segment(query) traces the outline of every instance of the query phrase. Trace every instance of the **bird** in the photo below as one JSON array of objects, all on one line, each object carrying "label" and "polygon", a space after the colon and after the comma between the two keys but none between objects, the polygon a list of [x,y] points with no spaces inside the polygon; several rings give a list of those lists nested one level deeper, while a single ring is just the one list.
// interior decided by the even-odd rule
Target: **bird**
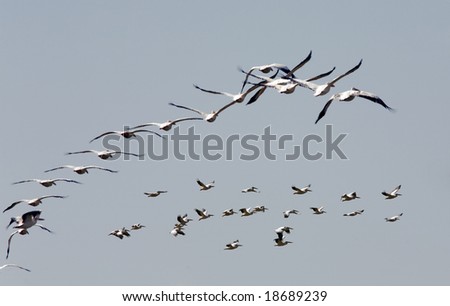
[{"label": "bird", "polygon": [[354,216],[362,214],[364,211],[365,210],[358,210],[356,211],[355,211],[348,213],[343,214],[343,216]]},{"label": "bird", "polygon": [[205,191],[210,189],[216,186],[214,186],[215,181],[214,180],[211,182],[207,184],[205,184],[198,179],[196,181],[197,183],[200,187],[200,191]]},{"label": "bird", "polygon": [[179,235],[183,235],[184,237],[185,233],[182,229],[182,227],[175,225],[175,227],[171,230],[171,234],[175,237]]},{"label": "bird", "polygon": [[233,101],[229,103],[223,106],[223,107],[216,111],[212,111],[208,113],[198,110],[188,107],[180,105],[173,103],[169,103],[169,105],[180,108],[184,109],[189,110],[198,114],[201,115],[204,120],[205,121],[211,123],[215,121],[220,113],[236,103],[237,102]]},{"label": "bird", "polygon": [[357,192],[353,192],[351,193],[343,194],[341,197],[341,201],[345,202],[346,201],[350,201],[356,199],[360,199],[360,197],[355,193]]},{"label": "bird", "polygon": [[36,211],[30,211],[21,215],[22,216],[17,216],[10,219],[10,222],[7,227],[8,229],[11,224],[16,223],[17,225],[13,228],[20,229],[27,229],[35,225],[51,233],[52,233],[52,231],[37,223],[39,221],[43,221],[44,219],[40,217],[42,211],[38,210],[34,210]]},{"label": "bird", "polygon": [[230,243],[226,244],[226,246],[225,250],[233,250],[243,245],[239,244],[239,240],[236,240]]},{"label": "bird", "polygon": [[188,218],[187,214],[182,215],[184,216],[179,215],[177,216],[177,220],[181,226],[183,226],[187,225],[188,222],[192,221],[192,219]]},{"label": "bird", "polygon": [[314,96],[321,96],[327,94],[337,81],[359,69],[362,63],[362,58],[359,63],[356,66],[344,73],[335,78],[331,81],[321,85],[317,85],[317,84],[310,82],[313,80],[311,79],[304,81],[297,79],[291,78],[291,80],[297,83],[301,86],[309,89],[313,91],[314,91]]},{"label": "bird", "polygon": [[161,130],[167,131],[171,130],[174,125],[176,125],[176,123],[184,121],[197,120],[203,120],[203,118],[197,117],[183,117],[185,118],[180,118],[173,120],[169,120],[165,122],[162,123],[158,123],[154,122],[142,124],[134,127],[131,129],[137,129],[149,126],[156,126]]},{"label": "bird", "polygon": [[12,233],[11,234],[9,237],[8,242],[6,255],[6,259],[8,259],[10,251],[11,239],[12,241],[13,236],[17,234],[24,235],[29,234],[28,230],[25,228],[20,228],[18,229]]},{"label": "bird", "polygon": [[195,84],[193,86],[197,89],[201,90],[201,91],[213,94],[224,95],[229,97],[233,100],[228,104],[235,103],[240,103],[244,101],[247,95],[256,89],[260,87],[260,85],[254,85],[248,89],[244,92],[240,92],[236,94],[232,94],[232,93],[209,90],[202,88]]},{"label": "bird", "polygon": [[270,209],[266,208],[263,204],[262,206],[255,206],[253,209],[253,210],[255,213],[258,212],[265,212],[265,211]]},{"label": "bird", "polygon": [[323,117],[324,117],[329,107],[334,100],[337,100],[343,102],[347,102],[352,101],[356,97],[360,97],[369,100],[382,106],[390,111],[395,111],[390,107],[379,97],[372,93],[366,91],[362,91],[358,89],[353,87],[352,89],[339,93],[332,95],[323,108],[315,122],[315,124]]},{"label": "bird", "polygon": [[66,153],[66,155],[80,154],[87,153],[92,153],[96,154],[99,158],[105,160],[113,158],[115,154],[120,154],[129,156],[142,157],[145,155],[141,154],[137,154],[119,151],[107,150],[102,151],[90,150],[82,150],[84,151],[70,152]]},{"label": "bird", "polygon": [[242,208],[238,210],[241,212],[241,217],[244,217],[249,216],[254,214],[256,212],[250,207],[248,208]]},{"label": "bird", "polygon": [[283,214],[284,218],[288,218],[290,215],[291,214],[299,214],[299,211],[294,209],[290,210],[287,210],[283,212]]},{"label": "bird", "polygon": [[130,229],[131,230],[138,230],[143,228],[146,227],[146,226],[139,223],[135,224],[133,224]]},{"label": "bird", "polygon": [[158,133],[153,131],[142,129],[127,129],[129,130],[119,131],[112,131],[106,132],[92,139],[89,143],[91,143],[96,140],[105,136],[113,134],[122,136],[123,137],[126,139],[128,139],[136,136],[137,133],[151,133],[158,136],[158,137],[165,138],[165,137]]},{"label": "bird", "polygon": [[313,210],[313,214],[322,214],[327,212],[323,210],[323,206],[321,207],[311,207],[309,208]]},{"label": "bird", "polygon": [[296,194],[300,194],[298,195],[304,194],[308,192],[309,192],[313,191],[310,189],[311,185],[311,184],[308,185],[302,188],[299,188],[295,186],[290,187],[294,190],[294,194],[293,192],[294,196]]},{"label": "bird", "polygon": [[233,209],[233,208],[226,210],[222,212],[222,217],[228,216],[232,216],[233,214],[237,214]]},{"label": "bird", "polygon": [[13,267],[18,268],[24,270],[28,272],[30,272],[32,271],[28,269],[23,267],[16,264],[6,264],[2,266],[0,266],[0,270],[8,267]]},{"label": "bird", "polygon": [[285,233],[290,234],[293,229],[292,227],[287,226],[283,226],[281,227],[280,227],[276,229],[275,230],[276,233],[279,239],[283,239],[283,233]]},{"label": "bird", "polygon": [[256,193],[260,193],[260,192],[257,187],[248,187],[250,188],[246,188],[240,191],[243,193],[252,193],[250,192]]},{"label": "bird", "polygon": [[37,206],[42,203],[42,200],[48,198],[65,198],[68,196],[52,195],[45,195],[47,196],[43,196],[32,199],[24,199],[17,201],[14,202],[3,211],[3,213],[11,209],[17,205],[21,203],[25,203],[29,205],[34,207]]},{"label": "bird", "polygon": [[79,166],[67,165],[63,165],[65,166],[61,166],[44,171],[45,173],[61,169],[66,169],[64,168],[71,169],[76,173],[80,175],[89,173],[88,170],[91,169],[96,169],[113,173],[118,173],[118,171],[113,170],[106,168],[101,167],[93,165],[85,166]]},{"label": "bird", "polygon": [[384,199],[393,199],[397,197],[402,195],[403,194],[399,194],[398,191],[400,190],[401,186],[402,185],[398,185],[396,188],[389,193],[385,191],[382,192],[382,196],[383,194],[386,198]]},{"label": "bird", "polygon": [[206,219],[210,217],[215,216],[213,215],[208,213],[206,209],[203,208],[202,210],[198,209],[195,209],[196,212],[199,216],[199,221],[202,220]]},{"label": "bird", "polygon": [[284,246],[290,243],[291,243],[293,242],[284,240],[284,236],[283,235],[280,239],[279,237],[274,239],[275,243],[276,243],[275,246]]},{"label": "bird", "polygon": [[118,229],[111,232],[110,231],[109,235],[117,236],[116,237],[122,240],[126,235],[126,237],[130,237],[129,229],[128,231],[124,226],[122,229]]},{"label": "bird", "polygon": [[79,184],[81,184],[81,182],[75,180],[64,178],[57,178],[55,179],[32,179],[24,180],[12,183],[13,185],[18,184],[30,182],[36,182],[40,184],[45,187],[50,187],[56,185],[56,182],[61,181]]},{"label": "bird", "polygon": [[143,193],[149,197],[156,197],[160,195],[160,194],[167,193],[167,191],[163,191],[160,190],[153,192],[145,192]]},{"label": "bird", "polygon": [[400,219],[400,218],[403,214],[404,213],[400,213],[399,215],[394,216],[385,218],[385,221],[388,222],[394,222]]}]

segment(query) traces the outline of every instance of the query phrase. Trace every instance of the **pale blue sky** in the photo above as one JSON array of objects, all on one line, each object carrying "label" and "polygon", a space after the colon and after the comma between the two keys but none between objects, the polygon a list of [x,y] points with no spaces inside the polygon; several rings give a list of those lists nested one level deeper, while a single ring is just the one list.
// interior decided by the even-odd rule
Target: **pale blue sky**
[{"label": "pale blue sky", "polygon": [[[426,2],[296,1],[270,2],[146,1],[0,1],[0,115],[4,146],[1,152],[1,206],[6,207],[15,200],[49,194],[69,195],[65,200],[49,199],[37,208],[42,210],[42,224],[56,232],[52,235],[37,228],[30,229],[30,235],[13,238],[9,260],[4,259],[10,228],[3,233],[0,263],[16,263],[31,269],[32,273],[11,269],[0,270],[0,285],[450,285],[449,207],[446,193],[450,177],[448,165],[449,102],[445,91],[450,69],[449,4],[445,1]],[[277,62],[293,67],[312,50],[312,60],[295,74],[300,78],[307,78],[336,66],[335,76],[363,60],[360,70],[338,82],[332,94],[355,87],[376,93],[397,112],[391,113],[363,98],[350,103],[334,103],[319,124],[313,124],[329,95],[317,98],[301,87],[289,96],[267,91],[255,105],[236,105],[223,112],[215,123],[193,122],[179,124],[183,132],[192,126],[203,137],[213,133],[225,138],[230,135],[262,134],[267,125],[277,135],[291,134],[298,143],[309,133],[325,137],[325,125],[332,124],[334,134],[348,134],[340,147],[350,159],[284,161],[284,151],[276,151],[277,160],[233,161],[124,160],[102,161],[90,155],[64,156],[65,152],[101,148],[101,142],[88,143],[90,139],[104,132],[153,121],[160,122],[192,114],[166,105],[173,102],[208,111],[222,107],[230,99],[199,92],[192,84],[215,90],[238,92],[244,76],[236,69]],[[196,220],[194,208],[204,208],[216,215],[210,219],[189,224],[185,237],[174,237],[169,234],[178,214],[187,213]],[[83,177],[67,171],[44,173],[47,169],[66,164],[82,165],[93,164],[121,171],[117,174],[94,171]],[[83,185],[65,184],[48,189],[34,184],[10,185],[21,179],[67,177],[82,181]],[[224,209],[266,205],[270,211],[247,218],[219,216]],[[294,243],[282,248],[273,247],[274,229],[285,224],[295,229],[288,239]],[[121,241],[108,235],[111,230],[140,222],[148,227]],[[34,209],[22,203],[1,216],[0,221],[5,227],[12,217]],[[380,193],[402,183],[402,197],[386,202]],[[216,180],[216,187],[207,192],[199,192],[195,179]],[[303,196],[292,196],[291,185],[312,185],[313,192]],[[357,191],[362,199],[342,204],[340,194]],[[223,251],[224,245],[238,238],[244,246],[234,251]],[[170,192],[155,199],[146,198],[143,192],[163,189]],[[324,205],[328,213],[321,216],[312,215],[308,207]],[[283,220],[282,210],[297,208],[302,214]],[[354,218],[343,217],[342,213],[365,208],[365,214]],[[241,188],[259,186],[261,194],[241,194]],[[400,222],[386,223],[383,218],[404,212]],[[312,149],[324,150],[320,143]]]}]

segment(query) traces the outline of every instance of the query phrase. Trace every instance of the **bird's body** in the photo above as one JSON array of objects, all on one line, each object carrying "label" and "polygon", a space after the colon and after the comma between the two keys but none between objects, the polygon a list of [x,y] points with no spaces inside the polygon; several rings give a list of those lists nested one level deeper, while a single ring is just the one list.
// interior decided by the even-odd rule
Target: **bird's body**
[{"label": "bird's body", "polygon": [[228,216],[232,216],[233,214],[237,214],[234,210],[233,208],[226,210],[222,212],[222,217]]},{"label": "bird's body", "polygon": [[256,212],[250,207],[248,208],[242,208],[238,210],[241,212],[241,217],[244,217],[249,216],[254,214]]},{"label": "bird's body", "polygon": [[343,194],[341,197],[341,201],[346,202],[344,201],[349,201],[357,199],[361,199],[360,198],[357,194],[356,192],[352,192],[352,193]]},{"label": "bird's body", "polygon": [[232,250],[236,249],[241,246],[243,245],[239,244],[239,240],[236,240],[230,243],[226,244],[225,250]]},{"label": "bird's body", "polygon": [[393,199],[397,197],[403,195],[397,192],[400,190],[401,186],[402,185],[398,185],[395,189],[388,193],[389,192],[383,191],[382,193],[386,198],[384,199]]},{"label": "bird's body", "polygon": [[131,230],[139,230],[145,227],[146,227],[146,226],[139,223],[135,224],[133,224],[130,229]]},{"label": "bird's body", "polygon": [[139,157],[143,157],[143,155],[136,154],[132,153],[119,151],[107,150],[102,151],[90,150],[82,150],[84,151],[70,152],[66,153],[66,155],[80,154],[87,153],[92,153],[97,155],[100,159],[105,160],[113,158],[114,156],[119,154],[123,155]]},{"label": "bird's body", "polygon": [[179,215],[177,216],[177,220],[181,226],[185,226],[189,223],[188,222],[192,221],[192,219],[188,218],[187,214],[182,215],[184,216]]},{"label": "bird's body", "polygon": [[197,183],[200,187],[200,191],[205,191],[210,189],[216,186],[214,186],[215,181],[213,181],[207,184],[205,184],[198,179],[196,181]]},{"label": "bird's body", "polygon": [[195,209],[196,213],[199,215],[199,219],[198,219],[199,221],[204,220],[213,216],[215,215],[213,215],[208,213],[206,209],[203,208],[202,210],[198,209]]},{"label": "bird's body", "polygon": [[35,207],[42,203],[42,200],[48,198],[65,198],[68,196],[52,195],[45,195],[47,196],[43,196],[32,199],[24,199],[17,201],[14,202],[3,211],[3,213],[11,209],[17,205],[21,203],[25,203],[31,206]]},{"label": "bird's body", "polygon": [[288,218],[290,215],[291,214],[299,214],[299,211],[295,209],[291,209],[293,210],[287,210],[283,212],[283,214],[284,218]]},{"label": "bird's body", "polygon": [[361,214],[365,211],[363,210],[358,210],[356,211],[355,211],[348,213],[343,214],[343,216],[356,216]]},{"label": "bird's body", "polygon": [[385,221],[388,222],[394,222],[400,219],[400,218],[403,214],[404,213],[400,213],[399,215],[394,216],[385,218]]},{"label": "bird's body", "polygon": [[313,214],[317,214],[319,215],[327,212],[322,209],[325,207],[321,206],[323,207],[310,207],[311,210],[313,210]]},{"label": "bird's body", "polygon": [[118,229],[113,231],[108,234],[111,235],[112,235],[122,240],[125,237],[130,237],[130,235],[129,230],[124,227],[122,229]]},{"label": "bird's body", "polygon": [[257,187],[252,187],[254,186],[247,188],[246,188],[240,191],[243,193],[258,193],[260,192]]},{"label": "bird's body", "polygon": [[30,182],[36,182],[40,184],[45,187],[49,187],[54,186],[57,184],[55,183],[61,181],[79,184],[81,184],[81,182],[75,180],[63,178],[57,178],[55,179],[31,179],[15,182],[12,184],[20,184]]},{"label": "bird's body", "polygon": [[95,169],[109,172],[114,173],[118,173],[118,171],[113,170],[106,168],[93,165],[85,166],[77,166],[70,165],[66,165],[62,166],[43,171],[47,173],[48,172],[57,170],[62,169],[70,169],[74,172],[80,175],[89,173],[88,170],[93,169]]},{"label": "bird's body", "polygon": [[145,192],[143,193],[149,197],[156,197],[160,195],[160,194],[167,193],[167,191],[157,191],[153,192]]},{"label": "bird's body", "polygon": [[282,236],[280,239],[279,237],[274,239],[275,243],[275,246],[280,246],[278,247],[285,246],[290,243],[292,243],[291,241],[287,241],[283,239],[286,237]]},{"label": "bird's body", "polygon": [[292,227],[287,226],[283,226],[281,227],[280,227],[276,229],[275,230],[276,233],[279,239],[283,239],[284,237],[283,238],[283,233],[285,233],[290,234],[293,229]]},{"label": "bird's body", "polygon": [[179,236],[177,235],[183,235],[184,237],[185,233],[182,229],[182,226],[179,226],[175,225],[175,227],[171,230],[171,234],[175,237]]},{"label": "bird's body", "polygon": [[263,214],[266,210],[270,210],[263,205],[260,206],[256,206],[253,208],[253,212],[263,212]]},{"label": "bird's body", "polygon": [[311,184],[308,185],[302,188],[299,188],[295,186],[290,187],[294,190],[293,194],[296,195],[300,195],[313,191],[310,189],[311,185]]}]

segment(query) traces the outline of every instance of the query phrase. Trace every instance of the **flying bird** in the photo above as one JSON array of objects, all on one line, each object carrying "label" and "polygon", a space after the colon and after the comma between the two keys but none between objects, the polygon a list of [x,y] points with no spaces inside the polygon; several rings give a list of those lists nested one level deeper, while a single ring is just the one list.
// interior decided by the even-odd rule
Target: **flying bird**
[{"label": "flying bird", "polygon": [[282,236],[280,239],[279,237],[274,239],[275,243],[275,246],[280,246],[278,247],[285,246],[290,243],[292,243],[291,241],[287,241],[283,239],[286,237]]},{"label": "flying bird", "polygon": [[209,113],[203,112],[199,110],[192,108],[180,105],[173,103],[169,103],[169,105],[179,108],[189,110],[198,114],[206,121],[210,123],[214,122],[217,119],[218,115],[229,107],[235,104],[237,102],[233,101],[229,103],[223,106],[223,107],[216,111],[212,111]]},{"label": "flying bird", "polygon": [[356,216],[361,214],[365,211],[363,210],[358,210],[356,211],[355,211],[348,213],[343,214],[343,216]]},{"label": "flying bird", "polygon": [[293,192],[294,196],[296,194],[300,194],[298,195],[304,194],[308,192],[309,192],[313,191],[310,189],[311,185],[311,184],[308,185],[302,188],[299,188],[295,186],[290,187],[294,190],[294,194]]},{"label": "flying bird", "polygon": [[266,208],[263,204],[262,206],[256,206],[253,208],[253,212],[265,212],[265,211],[270,209]]},{"label": "flying bird", "polygon": [[291,214],[299,214],[299,211],[294,209],[290,210],[287,210],[283,212],[283,214],[284,218],[288,218],[290,215]]},{"label": "flying bird", "polygon": [[129,229],[128,231],[124,226],[122,229],[118,229],[113,231],[108,234],[111,235],[112,235],[122,240],[126,235],[126,237],[130,237]]},{"label": "flying bird", "polygon": [[232,216],[233,214],[237,214],[233,209],[233,208],[226,210],[222,212],[222,217],[228,216]]},{"label": "flying bird", "polygon": [[29,233],[26,228],[19,228],[10,235],[8,241],[6,256],[6,259],[8,259],[10,251],[11,239],[12,241],[13,236],[17,234],[24,235],[29,234]]},{"label": "flying bird", "polygon": [[215,181],[213,181],[207,184],[205,184],[198,179],[196,181],[197,183],[200,187],[200,191],[205,191],[210,189],[214,187],[214,185]]},{"label": "flying bird", "polygon": [[138,230],[143,228],[146,227],[146,226],[139,223],[135,224],[133,224],[130,229],[131,230]]},{"label": "flying bird", "polygon": [[29,205],[34,207],[39,205],[40,204],[41,204],[43,199],[52,198],[65,198],[68,196],[52,195],[45,195],[47,196],[43,196],[32,199],[25,199],[17,201],[14,202],[3,211],[3,213],[11,209],[17,205],[21,203],[25,203]]},{"label": "flying bird", "polygon": [[57,170],[64,169],[70,169],[74,172],[80,175],[89,173],[88,170],[93,169],[95,169],[109,172],[114,173],[118,173],[118,171],[113,170],[106,168],[101,167],[93,165],[87,166],[77,166],[69,165],[65,165],[63,166],[62,166],[54,168],[44,171],[45,173]]},{"label": "flying bird", "polygon": [[250,188],[246,188],[240,191],[243,193],[252,193],[250,192],[256,193],[260,193],[260,192],[257,187],[248,187]]},{"label": "flying bird", "polygon": [[248,208],[242,208],[238,210],[241,212],[241,217],[244,217],[249,216],[254,214],[256,212],[250,207]]},{"label": "flying bird", "polygon": [[55,179],[43,179],[45,180],[39,179],[31,179],[15,182],[12,184],[18,184],[30,182],[36,182],[40,184],[45,187],[48,187],[56,185],[56,182],[61,181],[79,184],[81,184],[81,182],[75,180],[63,178],[57,178]]},{"label": "flying bird", "polygon": [[355,193],[357,192],[353,192],[351,193],[343,194],[341,197],[341,201],[345,202],[346,201],[350,201],[356,199],[360,199],[360,197]]},{"label": "flying bird", "polygon": [[394,222],[400,219],[400,217],[404,214],[402,213],[401,213],[398,215],[386,218],[385,219],[386,222]]},{"label": "flying bird", "polygon": [[163,191],[157,190],[159,191],[151,192],[145,192],[143,193],[149,197],[156,197],[160,195],[160,194],[167,193],[167,191]]},{"label": "flying bird", "polygon": [[183,226],[187,225],[188,222],[192,221],[192,219],[188,218],[187,214],[182,215],[184,216],[179,215],[177,216],[177,220],[181,226]]},{"label": "flying bird", "polygon": [[114,155],[119,154],[138,157],[142,157],[145,155],[141,154],[142,155],[131,153],[118,151],[106,150],[102,151],[90,150],[83,150],[85,151],[71,152],[66,153],[66,155],[80,154],[87,153],[91,153],[95,154],[101,159],[105,160],[110,159],[114,157]]},{"label": "flying bird", "polygon": [[179,236],[177,235],[183,235],[184,237],[185,233],[182,229],[182,227],[175,225],[175,227],[171,230],[171,234],[175,237]]},{"label": "flying bird", "polygon": [[400,190],[401,186],[402,185],[398,185],[395,189],[388,193],[389,192],[383,191],[382,193],[386,198],[384,199],[393,199],[397,197],[402,195],[403,194],[399,194],[398,191]]},{"label": "flying bird", "polygon": [[293,229],[292,227],[287,226],[283,226],[281,227],[280,227],[276,229],[275,230],[276,233],[279,239],[283,239],[283,233],[285,233],[290,234]]},{"label": "flying bird", "polygon": [[203,208],[202,210],[198,209],[195,209],[196,212],[199,216],[199,221],[202,220],[206,219],[210,217],[215,216],[213,215],[208,213],[206,209]]},{"label": "flying bird", "polygon": [[18,224],[12,228],[19,229],[27,229],[32,227],[33,226],[37,226],[44,230],[48,231],[48,232],[52,233],[52,231],[45,227],[40,224],[36,223],[39,221],[43,221],[44,219],[40,217],[41,213],[43,213],[39,210],[35,210],[37,211],[30,211],[21,215],[22,216],[17,216],[10,219],[10,222],[7,227],[8,229],[11,224],[15,223]]},{"label": "flying bird", "polygon": [[174,120],[169,120],[165,122],[161,123],[159,123],[153,122],[140,125],[133,127],[133,129],[144,128],[142,127],[152,126],[156,126],[161,130],[167,131],[171,130],[174,125],[179,122],[194,120],[203,120],[203,118],[197,117],[184,117],[186,118],[181,118]]},{"label": "flying bird", "polygon": [[323,210],[323,206],[321,207],[310,207],[311,210],[313,210],[313,214],[322,214],[327,212]]},{"label": "flying bird", "polygon": [[329,107],[334,100],[337,100],[343,102],[347,102],[351,101],[356,97],[360,97],[369,100],[382,106],[386,109],[393,111],[393,109],[386,104],[381,98],[372,93],[364,91],[355,88],[351,88],[353,89],[347,91],[335,94],[329,99],[322,110],[319,114],[315,122],[316,124],[323,117],[324,117]]},{"label": "flying bird", "polygon": [[134,137],[136,137],[136,134],[139,133],[151,133],[158,136],[158,137],[165,138],[165,137],[156,132],[148,130],[142,129],[128,129],[130,130],[118,131],[112,131],[106,132],[92,139],[89,143],[91,143],[96,140],[105,136],[115,134],[115,135],[119,135],[127,139]]},{"label": "flying bird", "polygon": [[6,264],[2,266],[0,266],[0,270],[8,267],[13,267],[18,268],[24,270],[28,272],[30,272],[32,271],[28,269],[23,267],[16,264]]},{"label": "flying bird", "polygon": [[226,244],[226,246],[225,250],[233,250],[243,245],[239,244],[239,240],[236,240],[230,243]]}]

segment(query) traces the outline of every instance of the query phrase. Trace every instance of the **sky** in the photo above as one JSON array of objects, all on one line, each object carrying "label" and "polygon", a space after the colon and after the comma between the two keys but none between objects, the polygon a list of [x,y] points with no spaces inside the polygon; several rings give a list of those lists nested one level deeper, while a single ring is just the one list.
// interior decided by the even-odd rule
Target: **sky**
[{"label": "sky", "polygon": [[[22,203],[1,215],[0,222],[5,228],[11,218],[36,209],[42,210],[42,225],[54,231],[53,235],[34,226],[27,236],[13,236],[9,259],[5,259],[8,238],[14,229],[4,230],[0,237],[0,264],[15,263],[30,269],[31,273],[16,269],[0,269],[0,285],[130,285],[134,286],[179,285],[277,285],[450,285],[449,207],[446,193],[450,177],[448,165],[449,102],[445,90],[450,71],[449,2],[399,1],[396,6],[389,1],[313,1],[254,2],[168,1],[0,1],[0,123],[4,134],[1,153],[0,202],[2,210],[17,200],[52,194],[69,196],[64,199],[48,199],[35,208]],[[164,160],[153,160],[147,154],[149,143],[157,153],[164,142],[159,138],[113,143],[134,153],[142,151],[145,157],[103,161],[92,154],[64,155],[68,152],[103,148],[102,140],[88,142],[99,134],[141,124],[196,115],[168,105],[169,101],[206,111],[216,110],[231,101],[229,97],[201,92],[191,85],[195,84],[208,89],[238,93],[244,77],[237,67],[247,70],[254,66],[279,62],[293,68],[312,50],[312,59],[294,74],[302,80],[337,67],[327,81],[364,60],[359,70],[344,78],[326,96],[316,97],[306,88],[297,88],[293,94],[283,95],[270,88],[253,105],[237,104],[224,111],[213,124],[198,120],[178,123],[177,133],[186,134],[191,128],[200,137],[193,149],[199,154],[205,151],[205,138],[258,137],[252,143],[262,153],[252,160],[241,160],[250,151],[235,141],[229,161],[223,154],[215,162],[205,157],[178,159],[173,153],[173,141]],[[396,111],[392,113],[365,99],[357,98],[350,103],[333,102],[324,119],[313,124],[330,95],[354,87],[374,93]],[[338,145],[347,158],[332,153],[330,158],[286,160],[286,154],[312,137],[308,153],[326,153],[326,138],[335,139],[345,137]],[[275,141],[270,148],[275,160],[265,157],[262,136],[269,127],[276,139],[289,134],[293,139],[281,150]],[[67,165],[96,165],[120,171],[116,173],[93,170],[82,176],[65,169],[44,174],[46,169]],[[58,177],[80,180],[83,184],[59,183],[49,189],[34,183],[11,185],[23,179]],[[263,205],[270,210],[247,217],[221,217],[222,210]],[[187,213],[194,220],[185,228],[186,236],[173,237],[170,233],[178,215]],[[274,247],[275,227],[291,226],[294,231],[285,238],[293,243],[283,247]],[[108,235],[111,231],[137,223],[147,226],[122,240]],[[386,201],[381,193],[401,184],[401,197]],[[205,208],[215,216],[199,222],[194,208]],[[313,192],[294,196],[290,187],[310,185]],[[206,183],[215,180],[215,188],[200,193],[196,178]],[[341,203],[340,195],[356,191],[361,199]],[[243,246],[233,251],[224,251],[225,244],[238,239]],[[327,214],[312,215],[311,206],[324,206]],[[147,198],[143,192],[168,190],[157,198]],[[283,210],[298,209],[301,214],[283,218]],[[261,192],[244,194],[241,189],[256,185]],[[403,213],[400,220],[389,224],[383,218]],[[364,209],[361,216],[343,217],[343,213]],[[149,126],[169,138],[176,130],[165,132]],[[179,148],[186,153],[186,143]]]}]

